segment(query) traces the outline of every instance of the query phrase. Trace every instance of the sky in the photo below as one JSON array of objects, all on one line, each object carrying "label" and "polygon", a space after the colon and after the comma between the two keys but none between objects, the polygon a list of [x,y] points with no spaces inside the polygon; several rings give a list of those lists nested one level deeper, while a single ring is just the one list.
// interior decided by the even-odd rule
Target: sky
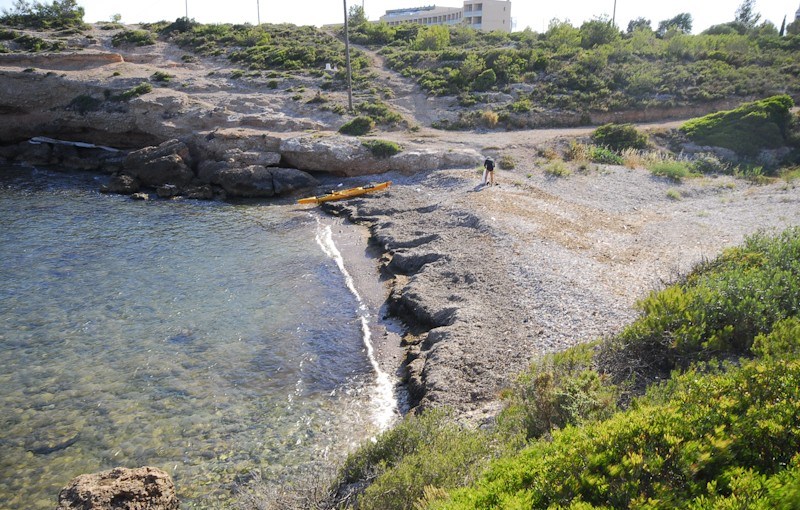
[{"label": "sky", "polygon": [[[321,25],[343,22],[344,4],[363,6],[368,19],[376,20],[389,9],[433,5],[455,7],[463,5],[463,0],[216,0],[78,0],[78,4],[85,8],[87,22],[109,21],[114,14],[121,14],[122,22],[130,24],[165,20],[172,21],[186,15],[202,23],[257,23],[259,19],[263,23],[292,23],[298,25]],[[693,19],[693,32],[698,33],[713,25],[732,21],[743,0],[675,0],[667,1],[605,0],[512,0],[511,12],[515,30],[522,30],[528,27],[537,32],[544,32],[552,19],[566,20],[578,28],[583,22],[604,16],[611,19],[616,1],[616,25],[626,30],[629,20],[641,17],[651,20],[654,30],[660,21],[670,19],[680,13],[689,12]],[[761,21],[769,20],[779,28],[784,17],[791,23],[800,7],[800,0],[755,0],[755,11],[761,15]],[[0,0],[0,10],[7,9],[13,5],[13,0]],[[46,4],[52,0],[39,0]]]}]

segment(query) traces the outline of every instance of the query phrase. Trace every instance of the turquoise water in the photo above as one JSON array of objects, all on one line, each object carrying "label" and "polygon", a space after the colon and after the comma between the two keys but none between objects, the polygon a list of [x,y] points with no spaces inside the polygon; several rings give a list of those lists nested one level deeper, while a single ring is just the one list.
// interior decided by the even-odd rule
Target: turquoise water
[{"label": "turquoise water", "polygon": [[175,480],[184,508],[224,506],[236,486],[256,474],[268,481],[296,468],[331,462],[375,431],[375,369],[365,348],[365,326],[371,317],[340,268],[324,242],[324,227],[312,213],[292,205],[238,204],[191,201],[133,201],[126,197],[99,194],[91,177],[6,168],[0,174],[0,508],[53,508],[59,490],[76,475],[122,466],[154,465],[166,470]]}]

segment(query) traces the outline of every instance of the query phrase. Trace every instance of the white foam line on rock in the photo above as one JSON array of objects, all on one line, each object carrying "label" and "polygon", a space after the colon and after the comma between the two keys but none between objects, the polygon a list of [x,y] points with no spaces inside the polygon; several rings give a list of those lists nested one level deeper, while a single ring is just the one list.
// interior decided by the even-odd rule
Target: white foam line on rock
[{"label": "white foam line on rock", "polygon": [[344,278],[347,287],[357,300],[358,306],[356,312],[361,322],[362,338],[366,348],[367,356],[376,374],[376,380],[373,394],[374,414],[374,420],[380,431],[386,430],[392,423],[394,419],[398,414],[398,405],[394,392],[394,385],[390,376],[381,369],[375,357],[369,320],[370,316],[369,309],[363,301],[356,287],[353,279],[345,267],[343,256],[336,246],[332,234],[332,229],[330,225],[323,225],[318,218],[318,225],[316,240],[325,254],[335,261]]}]

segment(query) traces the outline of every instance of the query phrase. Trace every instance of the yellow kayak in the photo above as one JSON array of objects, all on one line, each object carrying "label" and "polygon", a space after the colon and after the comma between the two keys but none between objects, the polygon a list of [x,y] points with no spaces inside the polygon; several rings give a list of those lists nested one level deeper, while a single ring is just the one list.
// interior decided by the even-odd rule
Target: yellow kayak
[{"label": "yellow kayak", "polygon": [[318,196],[303,198],[298,200],[298,203],[303,204],[320,204],[324,202],[346,199],[362,195],[373,191],[382,190],[390,186],[392,184],[391,180],[373,185],[369,185],[337,191],[331,191],[330,193]]}]

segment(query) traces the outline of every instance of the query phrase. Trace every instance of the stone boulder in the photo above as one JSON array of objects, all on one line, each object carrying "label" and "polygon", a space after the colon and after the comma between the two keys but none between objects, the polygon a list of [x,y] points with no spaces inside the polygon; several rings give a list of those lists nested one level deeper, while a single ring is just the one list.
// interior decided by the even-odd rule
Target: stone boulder
[{"label": "stone boulder", "polygon": [[179,504],[173,481],[167,473],[155,467],[141,467],[136,469],[118,468],[93,474],[80,475],[74,479],[59,492],[57,510],[178,510]]},{"label": "stone boulder", "polygon": [[184,186],[190,183],[195,177],[190,167],[191,162],[188,148],[186,144],[176,139],[172,139],[165,142],[156,147],[148,147],[129,153],[124,162],[123,167],[123,172],[137,178],[143,185],[156,187],[167,184],[173,184],[179,186]]},{"label": "stone boulder", "polygon": [[474,149],[443,150],[410,146],[404,148],[399,154],[386,158],[375,157],[358,139],[341,136],[319,137],[304,136],[282,140],[280,150],[284,162],[299,169],[309,171],[322,171],[345,176],[369,175],[391,171],[396,171],[407,174],[427,170],[453,168],[467,168],[480,165],[484,158]]},{"label": "stone boulder", "polygon": [[140,184],[138,179],[129,175],[121,174],[112,175],[107,184],[101,186],[100,191],[104,193],[111,193],[127,195],[132,195],[140,190]]},{"label": "stone boulder", "polygon": [[268,167],[260,165],[250,165],[243,167],[239,167],[230,162],[220,161],[222,162],[202,162],[198,170],[198,176],[201,181],[219,186],[231,197],[270,197],[287,194],[296,190],[310,188],[317,185],[318,181],[308,174],[299,170],[286,168]]}]

